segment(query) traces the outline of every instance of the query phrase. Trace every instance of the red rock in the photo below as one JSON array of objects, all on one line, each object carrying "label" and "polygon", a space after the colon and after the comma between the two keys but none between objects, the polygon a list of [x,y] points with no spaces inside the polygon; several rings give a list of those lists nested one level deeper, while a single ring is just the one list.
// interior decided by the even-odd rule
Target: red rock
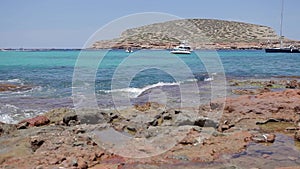
[{"label": "red rock", "polygon": [[300,167],[298,166],[291,166],[289,167],[279,167],[274,169],[300,169]]},{"label": "red rock", "polygon": [[41,126],[49,124],[50,120],[45,116],[36,116],[36,117],[29,119],[24,120],[20,122],[19,123],[20,126],[22,123],[29,123],[27,124],[31,127],[36,126]]},{"label": "red rock", "polygon": [[81,169],[87,169],[88,168],[88,164],[87,163],[83,158],[79,158],[78,161],[78,168]]},{"label": "red rock", "polygon": [[271,156],[267,154],[263,154],[262,157],[266,159],[270,158]]},{"label": "red rock", "polygon": [[97,156],[96,153],[93,153],[89,155],[89,161],[96,161],[97,160]]},{"label": "red rock", "polygon": [[197,138],[201,135],[200,134],[197,130],[193,129],[191,129],[185,138],[179,142],[179,144],[186,145],[190,145],[197,144],[198,142],[196,138]]},{"label": "red rock", "polygon": [[93,169],[118,169],[120,165],[118,164],[108,164],[104,163],[106,164],[98,164],[90,168]]}]

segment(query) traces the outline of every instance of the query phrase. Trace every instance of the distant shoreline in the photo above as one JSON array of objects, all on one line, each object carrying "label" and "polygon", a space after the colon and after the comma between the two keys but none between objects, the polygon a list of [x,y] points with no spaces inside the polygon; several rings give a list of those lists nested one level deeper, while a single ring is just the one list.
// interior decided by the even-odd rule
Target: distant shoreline
[{"label": "distant shoreline", "polygon": [[[0,49],[0,52],[14,51],[23,52],[39,52],[56,51],[90,51],[107,50],[126,50],[123,48],[108,48],[90,49],[91,48],[83,49],[48,49],[42,49],[38,48],[34,49],[25,49],[19,50],[21,49],[7,48],[3,49]],[[258,48],[255,47],[251,48],[215,48],[215,49],[213,48],[193,49],[197,51],[200,50],[226,50],[231,51],[238,50],[236,51],[245,50],[263,50],[266,48]],[[132,49],[139,50],[170,50],[172,49],[154,48],[134,48]]]}]

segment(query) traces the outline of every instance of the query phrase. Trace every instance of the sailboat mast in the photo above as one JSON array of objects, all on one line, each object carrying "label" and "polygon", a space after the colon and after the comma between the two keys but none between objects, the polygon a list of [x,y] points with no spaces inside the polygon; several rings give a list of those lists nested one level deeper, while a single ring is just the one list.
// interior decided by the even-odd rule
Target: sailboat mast
[{"label": "sailboat mast", "polygon": [[282,0],[281,9],[281,13],[280,28],[280,48],[283,48],[283,19],[284,5],[284,0]]}]

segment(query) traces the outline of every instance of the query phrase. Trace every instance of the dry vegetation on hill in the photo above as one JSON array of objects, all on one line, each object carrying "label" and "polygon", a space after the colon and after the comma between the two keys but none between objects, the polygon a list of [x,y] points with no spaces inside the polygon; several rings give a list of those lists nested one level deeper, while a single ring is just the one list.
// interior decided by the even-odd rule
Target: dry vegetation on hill
[{"label": "dry vegetation on hill", "polygon": [[[124,48],[128,47],[141,48],[155,48],[166,49],[177,45],[182,41],[187,41],[192,47],[197,49],[202,48],[216,49],[231,48],[263,48],[269,46],[278,46],[279,44],[278,40],[279,38],[275,31],[271,28],[266,26],[252,24],[233,21],[229,21],[210,19],[183,19],[181,20],[175,20],[161,23],[157,23],[136,28],[129,29],[124,31],[119,38],[111,40],[99,41],[95,42],[92,46],[92,48]],[[284,39],[290,43],[295,43],[297,42]]]}]

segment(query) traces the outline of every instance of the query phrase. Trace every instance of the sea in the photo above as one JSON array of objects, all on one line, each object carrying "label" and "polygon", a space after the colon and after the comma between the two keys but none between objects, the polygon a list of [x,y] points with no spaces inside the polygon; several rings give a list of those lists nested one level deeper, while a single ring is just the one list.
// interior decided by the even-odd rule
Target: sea
[{"label": "sea", "polygon": [[81,107],[85,108],[112,109],[118,109],[148,102],[157,102],[172,108],[198,106],[208,102],[212,99],[229,96],[228,85],[230,80],[236,79],[240,80],[251,79],[269,79],[283,77],[300,77],[300,54],[266,53],[262,50],[195,50],[189,55],[178,55],[172,54],[167,50],[137,50],[131,53],[127,53],[123,50],[70,50],[64,51],[47,50],[43,51],[0,51],[0,85],[10,84],[28,87],[17,90],[0,92],[0,121],[8,123],[16,123],[23,119],[33,117],[53,109],[62,107],[75,108]]}]

